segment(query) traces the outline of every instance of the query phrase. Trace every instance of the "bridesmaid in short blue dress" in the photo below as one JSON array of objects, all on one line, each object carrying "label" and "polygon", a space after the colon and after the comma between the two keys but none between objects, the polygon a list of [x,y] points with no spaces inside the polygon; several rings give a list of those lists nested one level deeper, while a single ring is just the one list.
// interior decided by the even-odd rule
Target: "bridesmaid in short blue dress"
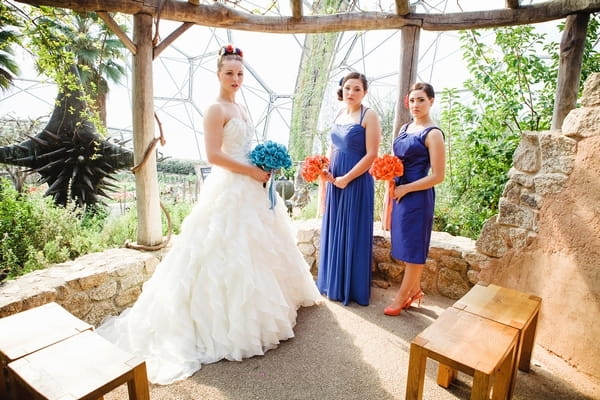
[{"label": "bridesmaid in short blue dress", "polygon": [[[433,223],[435,200],[435,191],[433,186],[427,189],[408,193],[398,202],[394,202],[392,210],[392,217],[393,223],[390,231],[392,246],[391,254],[395,259],[414,264],[424,264],[428,254]],[[427,176],[431,166],[428,149],[425,145],[426,137],[432,129],[440,129],[435,126],[428,127],[419,132],[407,134],[405,128],[409,125],[404,125],[399,134],[393,141],[393,153],[403,161],[404,169],[403,176],[396,178],[396,185],[407,184]]]},{"label": "bridesmaid in short blue dress", "polygon": [[402,127],[393,142],[393,154],[402,160],[404,167],[404,175],[395,179],[396,184],[393,194],[393,205],[391,213],[391,254],[393,258],[404,262],[405,268],[401,285],[391,305],[384,309],[384,314],[392,316],[398,315],[416,301],[420,302],[424,295],[420,282],[423,269],[428,255],[433,224],[435,197],[434,186],[442,182],[445,174],[445,153],[443,132],[433,122],[430,111],[435,95],[431,84],[418,82],[411,87],[407,101],[413,120]]}]

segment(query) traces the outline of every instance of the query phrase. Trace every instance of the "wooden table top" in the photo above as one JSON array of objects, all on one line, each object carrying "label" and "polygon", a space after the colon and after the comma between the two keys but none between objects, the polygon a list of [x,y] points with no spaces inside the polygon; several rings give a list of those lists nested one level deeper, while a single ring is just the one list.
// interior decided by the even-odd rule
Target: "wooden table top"
[{"label": "wooden table top", "polygon": [[120,349],[92,331],[85,331],[39,351],[33,353],[9,364],[9,368],[16,373],[34,389],[53,399],[81,399],[97,391],[98,397],[105,392],[97,389],[105,387],[110,383],[124,376],[144,361]]},{"label": "wooden table top", "polygon": [[491,375],[508,353],[516,344],[519,331],[512,327],[492,321],[483,317],[450,307],[443,312],[435,322],[414,338],[414,343],[430,351],[452,360],[469,368]]},{"label": "wooden table top", "polygon": [[487,286],[479,284],[476,284],[471,290],[454,304],[453,307],[511,326],[518,329],[523,329],[540,309],[541,299],[540,297],[528,294],[512,289],[491,284]]},{"label": "wooden table top", "polygon": [[12,361],[69,337],[94,327],[77,318],[54,301],[41,306],[34,308],[0,319],[0,354]]}]

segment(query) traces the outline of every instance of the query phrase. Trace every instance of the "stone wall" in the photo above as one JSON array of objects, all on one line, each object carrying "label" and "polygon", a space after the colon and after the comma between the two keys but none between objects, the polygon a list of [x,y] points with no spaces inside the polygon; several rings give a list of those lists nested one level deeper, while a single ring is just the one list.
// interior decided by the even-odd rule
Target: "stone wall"
[{"label": "stone wall", "polygon": [[[430,251],[423,274],[422,283],[423,290],[430,294],[438,294],[454,299],[460,298],[477,282],[481,263],[486,261],[488,258],[478,253],[475,247],[475,241],[462,237],[457,237],[441,232],[433,232]],[[383,287],[401,283],[405,266],[403,262],[393,260],[390,255],[391,246],[389,232],[380,229],[380,224],[376,222],[374,230],[373,261],[372,267],[373,277],[373,284]],[[298,245],[305,258],[311,267],[312,272],[316,277],[320,234],[320,219],[314,219],[298,223]]]},{"label": "stone wall", "polygon": [[57,302],[73,314],[91,324],[96,325],[106,316],[118,313],[135,301],[141,292],[142,284],[150,277],[164,252],[144,252],[123,248],[107,250],[101,253],[94,253],[83,256],[73,261],[57,264],[45,269],[32,272],[17,279],[3,282],[0,286],[0,318],[51,302]]},{"label": "stone wall", "polygon": [[[106,316],[117,314],[134,302],[141,292],[143,283],[151,276],[167,249],[155,252],[144,252],[122,248],[83,256],[73,261],[55,265],[43,270],[36,271],[14,280],[5,282],[0,286],[0,318],[53,301],[60,304],[76,316],[93,325],[98,325]],[[469,239],[453,237],[447,234],[434,232],[431,253],[424,276],[424,289],[429,293],[437,293],[453,298],[460,298],[475,281],[478,269],[472,262],[476,259],[475,242]],[[401,280],[404,266],[392,262],[389,256],[389,233],[378,231],[375,237],[373,271],[375,285],[386,287]],[[311,271],[316,277],[320,231],[320,220],[296,222],[298,247],[311,267]]]},{"label": "stone wall", "polygon": [[499,214],[486,223],[477,242],[478,251],[489,258],[481,263],[480,280],[509,287],[539,296],[543,299],[537,336],[537,343],[563,358],[583,372],[600,378],[600,347],[597,342],[600,332],[600,254],[600,74],[596,73],[586,81],[580,107],[571,111],[565,120],[560,131],[532,132],[523,133],[521,141],[515,153],[509,180],[499,204]]}]

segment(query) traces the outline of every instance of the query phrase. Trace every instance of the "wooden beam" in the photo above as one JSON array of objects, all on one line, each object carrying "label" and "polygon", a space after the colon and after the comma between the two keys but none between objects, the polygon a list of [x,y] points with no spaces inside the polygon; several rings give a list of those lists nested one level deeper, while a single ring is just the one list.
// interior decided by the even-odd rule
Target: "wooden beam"
[{"label": "wooden beam", "polygon": [[411,120],[410,111],[406,108],[404,99],[408,92],[411,85],[416,82],[417,78],[418,61],[420,42],[420,28],[416,27],[406,27],[401,30],[400,62],[398,86],[398,99],[396,105],[396,111],[394,125],[394,137],[396,137],[403,124]]},{"label": "wooden beam", "polygon": [[101,12],[96,12],[99,16],[110,28],[119,38],[126,48],[134,55],[136,54],[136,47],[134,43],[120,27],[116,21],[106,12],[99,11]]},{"label": "wooden beam", "polygon": [[303,16],[302,0],[291,0],[292,19],[296,20],[301,19]]},{"label": "wooden beam", "polygon": [[506,7],[512,9],[520,8],[519,7],[519,0],[506,0]]},{"label": "wooden beam", "polygon": [[166,38],[157,45],[154,49],[153,59],[156,59],[160,54],[165,49],[187,30],[196,25],[190,22],[186,22],[181,25]]},{"label": "wooden beam", "polygon": [[[494,27],[532,24],[565,18],[569,15],[579,13],[592,13],[600,11],[600,0],[551,0],[526,6],[522,6],[517,9],[502,9],[472,12],[429,14],[410,13],[404,16],[391,13],[373,12],[353,12],[328,15],[306,16],[296,19],[290,16],[261,16],[239,11],[219,3],[194,5],[184,1],[164,0],[164,7],[159,11],[162,19],[184,22],[191,22],[199,25],[220,28],[229,28],[238,30],[271,33],[315,33],[347,31],[400,29],[405,26],[419,26],[428,31],[441,31],[488,28]],[[23,3],[68,8],[78,11],[98,11],[119,12],[129,14],[145,13],[156,17],[162,0],[19,0]]]},{"label": "wooden beam", "polygon": [[410,0],[395,0],[396,6],[396,14],[400,16],[404,16],[408,14],[410,12],[409,1]]},{"label": "wooden beam", "polygon": [[136,188],[136,200],[138,220],[137,227],[137,244],[144,246],[153,246],[162,242],[162,233],[160,201],[156,163],[156,151],[151,151],[150,155],[143,164],[147,150],[154,144],[154,108],[152,56],[153,52],[152,36],[153,18],[150,14],[135,14],[134,19],[134,38],[138,52],[133,58],[133,82],[132,95],[133,103],[132,110],[133,116],[132,120],[133,130],[134,162],[136,166],[142,164],[140,169],[135,172]]},{"label": "wooden beam", "polygon": [[578,14],[567,17],[563,34],[560,45],[558,78],[551,129],[560,129],[564,120],[569,112],[576,107],[577,98],[579,87],[586,37],[587,28],[590,18],[590,14]]}]

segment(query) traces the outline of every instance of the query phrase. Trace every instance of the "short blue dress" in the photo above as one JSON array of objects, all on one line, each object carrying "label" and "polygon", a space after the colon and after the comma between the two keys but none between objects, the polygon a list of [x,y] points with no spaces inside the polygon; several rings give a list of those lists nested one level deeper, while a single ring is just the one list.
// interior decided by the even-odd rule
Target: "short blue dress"
[{"label": "short blue dress", "polygon": [[[394,201],[392,209],[390,234],[391,238],[391,254],[395,259],[409,263],[418,264],[424,264],[428,255],[433,224],[435,200],[435,192],[433,187],[426,190],[411,192],[402,197],[400,202]],[[433,129],[440,129],[434,126],[415,133],[406,133],[407,123],[401,129],[398,135],[394,140],[393,147],[394,154],[401,159],[404,165],[404,175],[396,179],[396,185],[411,183],[427,175],[431,167],[428,149],[425,144],[428,133]]]},{"label": "short blue dress", "polygon": [[[353,180],[345,189],[340,189],[328,182],[326,190],[325,210],[322,221],[321,237],[317,285],[320,292],[331,300],[340,301],[346,306],[351,300],[363,306],[369,305],[371,279],[374,203],[374,178],[366,172]],[[360,123],[354,124],[334,125],[330,133],[333,151],[330,162],[330,170],[334,177],[343,176],[366,154],[366,145],[365,128],[361,125],[367,107],[361,110]]]}]

